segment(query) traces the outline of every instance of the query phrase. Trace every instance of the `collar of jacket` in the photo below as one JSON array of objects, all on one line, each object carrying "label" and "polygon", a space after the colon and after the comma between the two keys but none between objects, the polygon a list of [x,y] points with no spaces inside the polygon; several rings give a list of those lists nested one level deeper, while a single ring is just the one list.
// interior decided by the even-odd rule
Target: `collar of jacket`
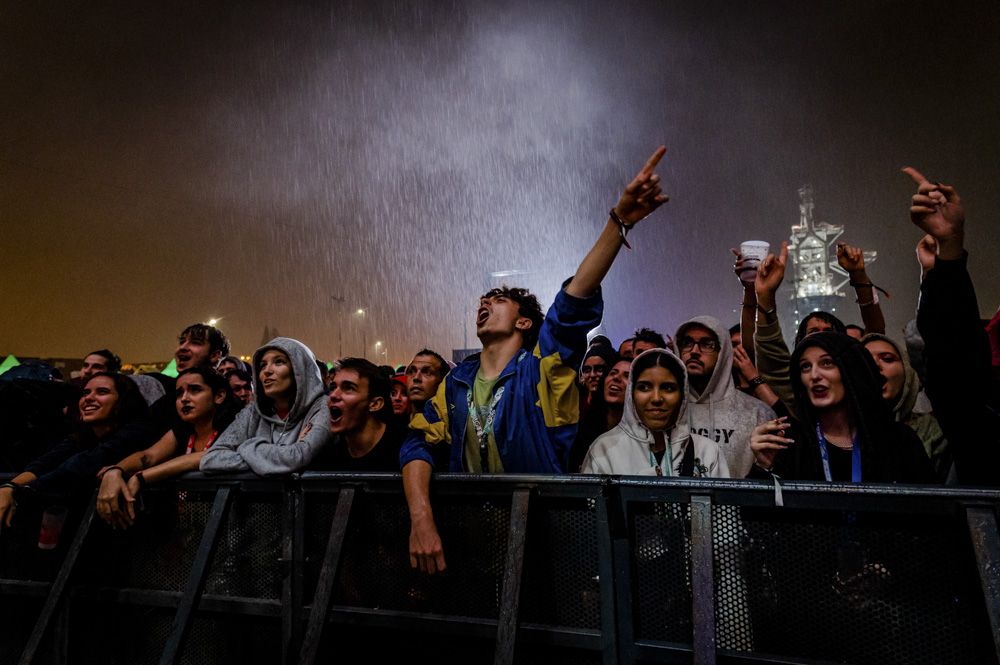
[{"label": "collar of jacket", "polygon": [[[453,370],[449,375],[454,380],[467,388],[471,387],[474,381],[480,366],[480,354],[478,353],[469,356]],[[508,363],[497,379],[498,384],[514,373],[519,363],[530,354],[527,350],[521,349]]]}]

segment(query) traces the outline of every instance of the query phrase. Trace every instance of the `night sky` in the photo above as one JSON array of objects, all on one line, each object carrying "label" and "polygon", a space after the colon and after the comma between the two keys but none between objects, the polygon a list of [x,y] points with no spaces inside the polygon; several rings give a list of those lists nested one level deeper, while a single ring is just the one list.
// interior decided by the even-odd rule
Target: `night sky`
[{"label": "night sky", "polygon": [[914,314],[919,270],[912,251],[920,235],[907,219],[912,183],[898,170],[907,164],[957,187],[967,205],[970,263],[984,317],[1000,305],[1000,224],[1000,3],[983,0],[948,5],[922,1],[794,2],[363,2],[334,3],[5,3],[0,14],[0,354],[73,357],[107,345],[131,362],[170,358],[177,333],[189,323],[219,317],[238,354],[253,353],[267,326],[306,342],[321,357],[369,352],[379,340],[389,362],[404,362],[422,345],[443,351],[474,344],[475,297],[494,284],[493,270],[526,271],[505,281],[533,287],[547,303],[593,242],[621,188],[658,144],[669,147],[661,169],[671,202],[633,231],[634,251],[622,253],[605,283],[605,328],[616,342],[640,324],[671,331],[689,316],[708,313],[735,323],[741,295],[728,249],[749,238],[779,243],[798,219],[798,187],[813,184],[818,219],[848,226],[843,240],[880,252],[868,274],[894,296],[883,304],[891,336]]}]

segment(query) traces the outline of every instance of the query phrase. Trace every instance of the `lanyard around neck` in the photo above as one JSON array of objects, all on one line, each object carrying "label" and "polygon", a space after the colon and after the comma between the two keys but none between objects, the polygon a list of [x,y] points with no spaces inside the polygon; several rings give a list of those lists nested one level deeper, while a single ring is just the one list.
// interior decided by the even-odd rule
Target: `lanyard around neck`
[{"label": "lanyard around neck", "polygon": [[[666,445],[664,451],[664,456],[667,461],[667,476],[673,475],[672,462],[672,440],[669,431],[666,436]],[[654,469],[657,476],[664,476],[662,465],[656,461],[656,457],[653,448],[655,442],[655,438],[649,445],[649,452],[650,465]]]},{"label": "lanyard around neck", "polygon": [[[817,439],[825,478],[827,482],[832,482],[828,451],[828,443],[822,432],[820,425],[817,422],[816,427]],[[851,483],[859,483],[862,481],[861,455],[860,447],[857,435],[855,433],[852,438],[852,462]]]},{"label": "lanyard around neck", "polygon": [[474,403],[473,394],[474,390],[470,387],[466,394],[469,415],[475,429],[480,450],[481,468],[481,473],[489,473],[488,462],[488,437],[492,429],[496,413],[497,404],[504,393],[505,386],[500,386],[494,394],[487,408],[487,415],[485,423],[480,419],[479,409]]},{"label": "lanyard around neck", "polygon": [[[194,445],[196,440],[196,434],[191,434],[188,440],[185,454],[189,454],[193,452]],[[213,431],[208,440],[203,450],[207,450],[212,444],[218,435],[218,431]]]}]

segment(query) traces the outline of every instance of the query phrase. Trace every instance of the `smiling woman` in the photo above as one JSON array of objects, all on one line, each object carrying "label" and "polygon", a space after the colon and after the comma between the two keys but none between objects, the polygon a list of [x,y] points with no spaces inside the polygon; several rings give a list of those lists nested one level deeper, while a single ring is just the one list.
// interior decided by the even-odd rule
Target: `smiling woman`
[{"label": "smiling woman", "polygon": [[71,435],[54,446],[26,467],[25,471],[0,487],[0,523],[9,526],[16,510],[18,497],[26,488],[32,490],[32,495],[65,495],[91,490],[95,473],[104,465],[113,463],[124,455],[149,444],[156,437],[156,430],[150,421],[147,406],[135,383],[127,377],[119,374],[96,373],[86,382],[79,403],[80,419]]},{"label": "smiling woman", "polygon": [[[581,472],[601,474],[711,477],[729,478],[729,469],[717,443],[705,437],[690,432],[689,424],[681,419],[687,376],[684,364],[667,349],[650,349],[637,356],[630,367],[622,417],[617,426],[595,440],[583,461]],[[612,371],[621,370],[618,362]]]}]

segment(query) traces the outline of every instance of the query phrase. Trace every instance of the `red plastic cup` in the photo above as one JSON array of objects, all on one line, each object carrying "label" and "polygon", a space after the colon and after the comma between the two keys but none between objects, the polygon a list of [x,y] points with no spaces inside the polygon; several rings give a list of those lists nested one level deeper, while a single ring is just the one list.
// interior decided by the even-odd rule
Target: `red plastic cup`
[{"label": "red plastic cup", "polygon": [[68,514],[68,508],[65,506],[58,505],[50,507],[44,511],[41,521],[41,526],[37,545],[39,549],[46,550],[50,550],[55,549],[58,544],[59,538]]}]

